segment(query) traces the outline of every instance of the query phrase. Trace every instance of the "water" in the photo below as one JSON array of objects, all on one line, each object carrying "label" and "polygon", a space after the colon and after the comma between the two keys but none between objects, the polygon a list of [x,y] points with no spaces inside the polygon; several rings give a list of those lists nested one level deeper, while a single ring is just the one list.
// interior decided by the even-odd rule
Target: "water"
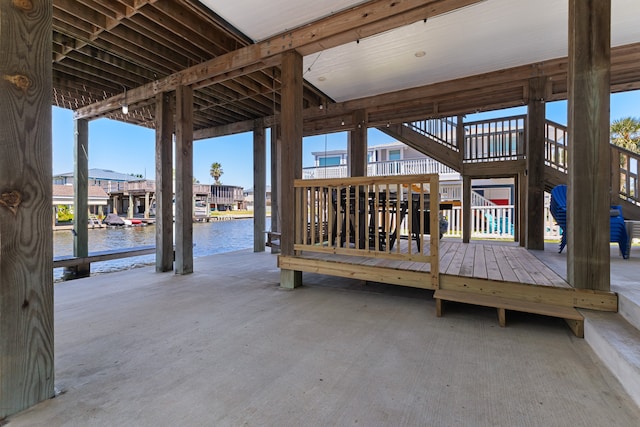
[{"label": "water", "polygon": [[[253,248],[253,219],[239,219],[241,220],[221,221],[193,224],[194,257],[200,257],[213,254]],[[150,245],[155,245],[155,226],[146,226],[144,227],[124,227],[101,229],[89,229],[89,252],[101,251],[105,250]],[[155,255],[146,255],[94,263],[91,266],[91,274],[98,274],[155,264]],[[73,254],[73,236],[71,231],[57,231],[53,233],[54,249],[54,256],[67,256]],[[54,272],[54,280],[61,280],[63,269],[58,267]],[[266,230],[270,228],[270,218],[267,218]]]}]

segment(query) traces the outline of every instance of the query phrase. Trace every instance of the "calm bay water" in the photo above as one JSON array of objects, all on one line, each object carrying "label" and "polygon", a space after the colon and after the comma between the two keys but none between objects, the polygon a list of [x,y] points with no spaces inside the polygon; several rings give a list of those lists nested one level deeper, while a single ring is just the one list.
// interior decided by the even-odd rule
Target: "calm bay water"
[{"label": "calm bay water", "polygon": [[[194,258],[213,254],[253,248],[253,219],[240,219],[235,220],[193,224]],[[148,245],[155,245],[155,226],[146,226],[144,227],[124,227],[89,230],[89,252]],[[91,269],[92,274],[117,271],[155,263],[155,255],[141,256],[101,262],[91,264]],[[73,255],[73,236],[71,231],[57,231],[53,233],[54,249],[54,256]],[[61,280],[63,268],[54,269],[54,280]],[[266,230],[270,228],[270,218],[267,218]]]}]

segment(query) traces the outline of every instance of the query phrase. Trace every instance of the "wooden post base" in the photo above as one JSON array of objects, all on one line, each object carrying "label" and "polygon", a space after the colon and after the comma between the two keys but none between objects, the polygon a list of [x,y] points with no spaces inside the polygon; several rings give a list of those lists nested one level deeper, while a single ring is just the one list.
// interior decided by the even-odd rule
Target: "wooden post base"
[{"label": "wooden post base", "polygon": [[281,269],[281,275],[280,284],[281,288],[286,289],[293,289],[302,285],[302,272],[300,271]]}]

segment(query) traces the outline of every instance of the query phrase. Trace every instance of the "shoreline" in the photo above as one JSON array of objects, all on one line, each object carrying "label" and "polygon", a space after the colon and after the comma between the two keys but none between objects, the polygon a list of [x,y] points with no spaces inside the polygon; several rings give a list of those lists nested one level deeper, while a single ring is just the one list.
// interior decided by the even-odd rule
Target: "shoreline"
[{"label": "shoreline", "polygon": [[[222,214],[205,217],[205,216],[194,217],[192,222],[206,222],[227,221],[236,220],[251,219],[254,217],[253,213],[243,213],[239,214]],[[74,229],[73,222],[60,225],[52,225],[52,231],[70,231]],[[108,229],[113,227],[100,223],[99,224],[92,223],[88,224],[88,229]],[[139,219],[143,221],[143,225],[134,225],[139,226],[155,225],[155,218],[142,218],[134,217],[134,219]],[[266,217],[270,218],[270,213],[267,213]]]}]

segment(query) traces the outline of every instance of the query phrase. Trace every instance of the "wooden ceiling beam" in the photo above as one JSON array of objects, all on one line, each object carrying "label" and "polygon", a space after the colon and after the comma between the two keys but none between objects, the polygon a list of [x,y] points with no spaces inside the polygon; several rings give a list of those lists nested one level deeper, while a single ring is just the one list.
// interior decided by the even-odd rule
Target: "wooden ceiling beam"
[{"label": "wooden ceiling beam", "polygon": [[110,56],[100,49],[96,49],[87,45],[84,49],[75,51],[68,54],[67,59],[64,61],[65,65],[67,61],[72,60],[85,65],[85,67],[97,70],[105,70],[116,75],[128,82],[127,87],[140,85],[155,79],[154,74],[149,69],[138,66],[134,66],[129,62],[117,57]]},{"label": "wooden ceiling beam", "polygon": [[54,13],[56,9],[61,10],[76,17],[76,18],[86,22],[99,29],[106,29],[107,25],[110,21],[108,17],[94,9],[89,7],[83,2],[75,0],[53,0]]},{"label": "wooden ceiling beam", "polygon": [[[265,85],[271,86],[271,81],[269,77],[260,72],[256,72],[248,75],[237,80],[236,87],[240,93],[236,98],[243,99],[249,99],[246,92],[252,89],[254,93],[252,97],[256,98],[256,101],[264,106],[271,105],[271,100],[264,100],[260,98],[260,93],[265,92],[257,89],[260,85],[266,83]],[[164,27],[161,27],[149,19],[149,14],[138,14],[134,19],[123,25],[128,26],[135,27],[138,32],[149,34],[151,28],[159,33],[157,39],[165,40],[163,44],[171,46],[173,42],[163,37],[162,34],[170,34]],[[201,62],[203,57],[209,58],[213,56],[215,52],[206,52],[201,50],[194,54],[193,47],[189,44],[184,44],[191,47],[190,56],[194,63]],[[259,114],[265,114],[265,108],[259,108]],[[158,19],[159,14],[156,14],[152,19]],[[244,89],[245,86],[250,89]],[[146,28],[142,28],[143,24]],[[235,87],[228,86],[233,89]],[[272,111],[270,107],[268,111]]]},{"label": "wooden ceiling beam", "polygon": [[198,47],[194,46],[189,43],[180,43],[182,39],[177,39],[174,34],[166,31],[159,25],[141,14],[139,14],[123,22],[122,25],[126,27],[130,30],[141,34],[146,37],[164,45],[168,48],[175,51],[179,51],[186,56],[193,58],[211,58],[210,54]]},{"label": "wooden ceiling beam", "polygon": [[116,2],[102,2],[98,0],[74,0],[74,3],[81,4],[90,9],[104,16],[108,19],[115,20],[119,20],[125,17],[126,7]]},{"label": "wooden ceiling beam", "polygon": [[[53,16],[56,18],[64,14],[71,15],[73,22],[78,21],[84,21],[94,26],[88,37],[80,39],[76,44],[75,49],[79,49],[85,45],[96,39],[105,31],[109,31],[118,26],[123,18],[129,18],[141,8],[158,0],[136,0],[134,7],[127,9],[125,15],[109,14],[110,8],[103,5],[101,1],[85,0],[82,2],[75,0],[53,0],[54,11]],[[65,54],[56,56],[56,61],[64,60]],[[98,9],[108,14],[106,15],[98,11]],[[69,53],[72,49],[70,49],[65,53]],[[89,7],[88,4],[94,7]]]},{"label": "wooden ceiling beam", "polygon": [[[238,49],[149,84],[133,89],[129,93],[133,100],[141,100],[154,96],[158,93],[175,89],[178,85],[193,85],[205,80],[258,63],[281,53],[295,49],[305,54],[312,53],[406,25],[415,21],[432,17],[483,1],[479,0],[408,0],[400,2],[384,0],[375,0],[332,15],[326,18],[276,36],[259,43]],[[76,118],[90,118],[116,108],[119,103],[118,96],[96,105],[82,108],[76,111]]]},{"label": "wooden ceiling beam", "polygon": [[[251,117],[251,114],[256,114],[250,108],[240,103],[226,102],[224,96],[221,96],[219,92],[215,93],[213,96],[207,93],[212,88],[208,86],[207,91],[200,90],[195,92],[202,94],[204,101],[197,106],[194,107],[194,111],[201,112],[205,112],[211,115],[222,115],[225,119],[230,120],[238,119],[239,120],[245,120]],[[228,105],[228,107],[224,109],[219,108],[223,105]]]},{"label": "wooden ceiling beam", "polygon": [[54,32],[58,31],[68,37],[73,37],[75,46],[75,40],[88,40],[91,35],[93,30],[93,26],[85,21],[77,19],[74,16],[63,11],[59,11],[54,14],[52,25]]},{"label": "wooden ceiling beam", "polygon": [[[367,122],[370,127],[421,119],[431,116],[440,116],[460,114],[511,107],[526,104],[527,100],[528,79],[535,76],[547,76],[554,89],[549,100],[566,100],[567,61],[565,57],[453,80],[394,92],[337,103],[328,104],[321,110],[316,107],[306,109],[303,113],[305,124],[305,135],[325,133],[347,129],[346,123],[353,112],[360,109],[367,110]],[[611,71],[611,92],[640,89],[640,45],[639,43],[612,48]],[[243,126],[233,127],[228,126],[215,129],[203,129],[193,136],[210,138],[217,136],[223,136],[225,131],[243,129]],[[263,118],[268,127],[278,119],[273,116]],[[336,125],[345,118],[345,127]]]},{"label": "wooden ceiling beam", "polygon": [[158,45],[154,47],[154,52],[147,51],[146,46],[156,43],[155,39],[150,39],[137,33],[128,30],[127,28],[120,27],[107,33],[102,34],[100,39],[116,47],[116,51],[125,51],[128,59],[134,61],[134,58],[144,58],[148,63],[157,65],[168,70],[179,70],[184,68],[191,61],[183,54],[185,52],[175,51],[162,45]]},{"label": "wooden ceiling beam", "polygon": [[[156,2],[153,8],[146,9],[145,14],[149,13],[153,10],[166,16],[171,18],[174,22],[174,28],[177,28],[177,33],[187,41],[200,45],[204,50],[215,53],[215,56],[234,50],[247,44],[240,44],[227,33],[218,29],[198,16],[194,14],[192,10],[177,2],[165,2]],[[211,34],[213,30],[215,33]]]}]

